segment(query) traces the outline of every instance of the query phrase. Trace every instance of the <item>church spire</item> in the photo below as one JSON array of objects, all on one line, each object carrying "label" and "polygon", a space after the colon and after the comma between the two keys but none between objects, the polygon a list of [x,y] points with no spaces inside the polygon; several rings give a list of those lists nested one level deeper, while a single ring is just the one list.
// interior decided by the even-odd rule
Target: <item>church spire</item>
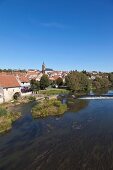
[{"label": "church spire", "polygon": [[43,61],[42,68],[42,73],[45,74],[46,66],[44,62]]}]

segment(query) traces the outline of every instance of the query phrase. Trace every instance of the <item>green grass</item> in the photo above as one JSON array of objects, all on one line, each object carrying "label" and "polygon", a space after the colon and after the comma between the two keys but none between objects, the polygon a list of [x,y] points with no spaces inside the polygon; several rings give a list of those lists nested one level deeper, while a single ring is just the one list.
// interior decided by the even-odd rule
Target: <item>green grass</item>
[{"label": "green grass", "polygon": [[67,110],[67,106],[66,104],[62,104],[61,101],[54,99],[50,100],[44,100],[44,101],[39,103],[33,107],[32,112],[32,114],[33,118],[44,117],[52,115],[58,115],[62,114]]},{"label": "green grass", "polygon": [[55,89],[51,88],[53,89],[41,90],[39,92],[40,94],[51,95],[65,94],[68,94],[70,92],[68,90],[64,89]]},{"label": "green grass", "polygon": [[12,123],[16,120],[21,116],[21,113],[17,112],[19,113],[15,113],[9,112],[5,109],[6,108],[0,107],[0,133],[2,133],[6,131],[7,131],[12,128]]},{"label": "green grass", "polygon": [[30,96],[28,97],[29,101],[35,101],[36,99],[36,97],[34,96]]},{"label": "green grass", "polygon": [[0,117],[6,115],[7,115],[7,110],[5,108],[1,107],[0,108]]}]

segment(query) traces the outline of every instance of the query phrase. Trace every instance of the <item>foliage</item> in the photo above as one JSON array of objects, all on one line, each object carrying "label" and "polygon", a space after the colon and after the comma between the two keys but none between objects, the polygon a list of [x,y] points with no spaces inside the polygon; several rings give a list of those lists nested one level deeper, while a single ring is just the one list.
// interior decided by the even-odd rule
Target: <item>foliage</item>
[{"label": "foliage", "polygon": [[56,83],[58,86],[62,86],[63,84],[63,80],[60,76],[56,81]]},{"label": "foliage", "polygon": [[109,73],[108,77],[110,82],[111,82],[112,86],[113,84],[113,73]]},{"label": "foliage", "polygon": [[87,74],[86,70],[83,70],[82,73]]},{"label": "foliage", "polygon": [[30,81],[32,91],[39,91],[40,89],[40,82],[32,79],[31,82]]},{"label": "foliage", "polygon": [[92,87],[97,89],[104,88],[108,87],[110,84],[109,80],[106,78],[101,78],[97,77],[92,83]]},{"label": "foliage", "polygon": [[15,93],[13,97],[15,99],[13,100],[17,100],[20,96],[20,93],[16,92],[18,93]]},{"label": "foliage", "polygon": [[66,78],[66,84],[70,90],[77,92],[84,91],[85,91],[89,90],[90,86],[90,82],[87,76],[82,72],[73,71],[69,73]]},{"label": "foliage", "polygon": [[0,108],[0,117],[6,115],[7,115],[7,110],[5,108],[1,107]]},{"label": "foliage", "polygon": [[40,90],[39,92],[40,94],[53,95],[64,94],[68,94],[70,92],[68,90],[64,89],[51,89],[47,90]]},{"label": "foliage", "polygon": [[26,70],[25,69],[21,70],[19,68],[19,70],[7,69],[0,69],[0,72],[19,72],[26,73]]},{"label": "foliage", "polygon": [[1,107],[0,108],[0,133],[4,132],[10,129],[11,129],[12,125],[13,122],[18,119],[21,115],[22,114],[18,112],[16,113],[12,113],[7,111],[5,108]]},{"label": "foliage", "polygon": [[34,96],[29,96],[28,100],[29,98],[29,101],[35,101],[36,99],[36,97]]},{"label": "foliage", "polygon": [[40,87],[43,91],[46,87],[48,87],[50,83],[49,80],[48,75],[44,74],[41,78],[40,83]]},{"label": "foliage", "polygon": [[62,104],[61,101],[54,99],[50,100],[45,100],[42,102],[37,104],[32,110],[32,116],[35,118],[39,117],[43,117],[51,115],[58,115],[62,114],[67,110],[67,106],[66,104]]}]

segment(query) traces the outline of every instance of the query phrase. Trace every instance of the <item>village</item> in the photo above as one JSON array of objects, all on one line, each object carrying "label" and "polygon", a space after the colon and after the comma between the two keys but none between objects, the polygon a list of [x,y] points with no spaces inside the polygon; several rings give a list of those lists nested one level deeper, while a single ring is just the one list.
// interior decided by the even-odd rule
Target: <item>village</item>
[{"label": "village", "polygon": [[[5,70],[0,71],[0,103],[3,103],[8,102],[12,100],[16,97],[30,96],[32,93],[30,81],[31,83],[31,80],[35,80],[39,82],[40,82],[41,77],[45,74],[46,74],[51,82],[55,82],[58,78],[61,78],[65,84],[65,78],[68,74],[70,72],[66,71],[56,71],[52,69],[48,68],[46,68],[46,66],[43,61],[42,67],[42,71],[33,69],[25,70]],[[97,72],[96,71],[90,72],[83,71],[83,73],[84,73],[88,76],[89,80],[95,80],[98,76],[98,78],[102,78],[103,76],[106,78],[108,78],[108,74],[107,73]]]},{"label": "village", "polygon": [[67,76],[68,72],[69,71],[55,71],[52,69],[46,68],[46,67],[43,61],[42,68],[42,70],[41,71],[32,69],[23,71],[18,70],[8,71],[1,71],[0,74],[0,103],[8,102],[12,100],[17,96],[22,96],[20,97],[26,96],[30,96],[32,93],[30,81],[33,80],[40,81],[41,77],[45,74],[48,75],[49,80],[52,81],[56,81],[60,76],[65,83],[65,77]]}]

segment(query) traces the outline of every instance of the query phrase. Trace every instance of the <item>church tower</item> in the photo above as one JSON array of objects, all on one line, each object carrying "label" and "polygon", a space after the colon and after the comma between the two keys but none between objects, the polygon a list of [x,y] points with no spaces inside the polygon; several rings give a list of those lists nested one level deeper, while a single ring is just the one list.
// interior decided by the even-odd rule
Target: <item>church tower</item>
[{"label": "church tower", "polygon": [[44,62],[43,61],[42,68],[42,73],[45,74],[46,66]]}]

